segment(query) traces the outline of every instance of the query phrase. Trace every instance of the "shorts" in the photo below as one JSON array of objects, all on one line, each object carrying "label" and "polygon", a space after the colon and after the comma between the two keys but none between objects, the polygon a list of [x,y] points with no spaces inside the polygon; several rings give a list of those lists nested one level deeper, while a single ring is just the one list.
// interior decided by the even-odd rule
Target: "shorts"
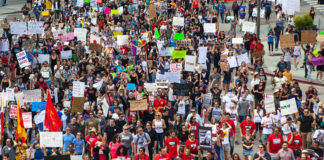
[{"label": "shorts", "polygon": [[243,25],[243,24],[245,21],[245,19],[239,19],[239,25]]},{"label": "shorts", "polygon": [[223,79],[223,84],[230,84],[230,81],[224,80]]},{"label": "shorts", "polygon": [[256,127],[256,131],[262,131],[263,127],[262,129],[261,123],[255,123]]},{"label": "shorts", "polygon": [[279,158],[277,154],[278,153],[269,153],[271,157],[272,160],[278,160]]},{"label": "shorts", "polygon": [[301,56],[299,55],[293,55],[293,58],[297,58]]},{"label": "shorts", "polygon": [[244,156],[252,156],[253,154],[253,149],[249,150],[242,149],[244,150],[242,152]]},{"label": "shorts", "polygon": [[223,151],[228,152],[230,151],[230,145],[228,144],[222,144],[222,147]]},{"label": "shorts", "polygon": [[270,135],[271,134],[263,134],[264,142],[264,143],[268,141],[267,140]]}]

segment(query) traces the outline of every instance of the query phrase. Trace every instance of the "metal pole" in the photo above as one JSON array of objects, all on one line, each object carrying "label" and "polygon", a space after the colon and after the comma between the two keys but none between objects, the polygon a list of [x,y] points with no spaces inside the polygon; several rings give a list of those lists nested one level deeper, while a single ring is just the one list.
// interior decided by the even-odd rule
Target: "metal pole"
[{"label": "metal pole", "polygon": [[260,38],[260,16],[261,4],[261,0],[258,0],[257,3],[258,7],[257,14],[257,37]]}]

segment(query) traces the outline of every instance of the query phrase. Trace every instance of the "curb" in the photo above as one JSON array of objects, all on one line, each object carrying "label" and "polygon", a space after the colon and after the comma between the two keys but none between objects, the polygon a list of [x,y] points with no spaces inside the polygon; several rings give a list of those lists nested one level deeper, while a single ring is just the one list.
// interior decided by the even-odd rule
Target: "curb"
[{"label": "curb", "polygon": [[[310,85],[314,85],[324,87],[324,83],[318,82],[313,82],[315,81],[309,82],[308,80],[297,78],[293,78],[293,80],[298,82],[301,83],[307,84]],[[270,72],[266,71],[265,70],[265,74],[270,76],[274,76],[274,74]],[[251,69],[254,70],[254,67],[250,66],[248,66],[250,70]]]}]

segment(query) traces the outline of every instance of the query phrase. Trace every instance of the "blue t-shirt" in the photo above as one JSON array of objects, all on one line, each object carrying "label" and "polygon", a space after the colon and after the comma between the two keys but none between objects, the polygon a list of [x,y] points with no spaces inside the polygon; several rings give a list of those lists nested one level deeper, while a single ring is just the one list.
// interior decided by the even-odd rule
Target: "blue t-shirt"
[{"label": "blue t-shirt", "polygon": [[224,5],[220,5],[219,8],[220,13],[224,13],[226,9],[226,6]]},{"label": "blue t-shirt", "polygon": [[83,145],[84,147],[85,143],[83,139],[77,140],[78,139],[74,139],[72,143],[74,144],[75,152],[76,152],[80,155],[81,155],[83,150]]},{"label": "blue t-shirt", "polygon": [[[271,34],[269,33],[266,35],[269,36],[268,38],[268,42],[274,42],[274,40],[273,37],[271,37],[271,36],[274,36],[274,33]],[[270,35],[272,35],[270,36]]]},{"label": "blue t-shirt", "polygon": [[[39,141],[35,143],[34,146],[35,151],[34,156],[35,159],[39,160],[44,158],[44,155],[41,149],[40,142],[41,141]],[[34,140],[31,142],[33,143],[36,141]]]},{"label": "blue t-shirt", "polygon": [[75,138],[75,136],[74,135],[70,133],[70,135],[64,134],[63,137],[63,149],[66,153],[68,150],[67,151],[68,148],[70,143],[72,143]]}]

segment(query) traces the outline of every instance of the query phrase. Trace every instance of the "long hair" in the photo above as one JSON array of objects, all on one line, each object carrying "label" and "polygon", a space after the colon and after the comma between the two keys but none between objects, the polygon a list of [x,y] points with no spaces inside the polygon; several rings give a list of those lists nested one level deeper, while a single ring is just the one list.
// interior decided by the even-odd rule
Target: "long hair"
[{"label": "long hair", "polygon": [[[116,152],[116,153],[119,157],[120,155],[125,156],[127,155],[127,150],[125,146],[124,145],[120,145],[122,146],[119,146]],[[121,149],[123,149],[122,153],[121,150]]]}]

